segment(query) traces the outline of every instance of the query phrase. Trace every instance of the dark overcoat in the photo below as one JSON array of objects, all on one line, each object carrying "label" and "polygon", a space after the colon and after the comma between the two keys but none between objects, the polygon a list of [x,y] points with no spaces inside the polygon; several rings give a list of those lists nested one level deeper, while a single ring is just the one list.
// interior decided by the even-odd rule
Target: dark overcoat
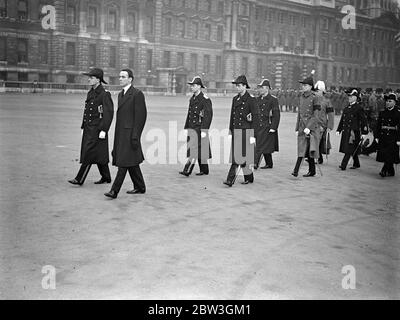
[{"label": "dark overcoat", "polygon": [[[83,131],[80,156],[80,163],[87,165],[90,164],[107,164],[109,161],[108,131],[111,125],[114,113],[113,103],[110,92],[106,91],[102,85],[98,85],[95,90],[92,88],[87,95],[81,127]],[[102,130],[107,133],[105,139],[99,139],[99,134]]]},{"label": "dark overcoat", "polygon": [[[363,109],[361,105],[357,103],[353,104],[354,105],[349,105],[345,108],[343,110],[340,121],[338,125],[337,131],[342,134],[340,143],[339,152],[347,154],[353,154],[356,150],[359,144],[361,139],[361,134],[368,134],[367,119]],[[357,149],[357,153],[360,153],[361,147]]]},{"label": "dark overcoat", "polygon": [[375,138],[378,138],[378,148],[376,161],[380,162],[393,163],[397,164],[400,163],[399,154],[399,147],[396,143],[400,141],[400,111],[395,107],[391,110],[387,109],[381,112],[380,112],[377,123],[377,128],[375,134],[374,133]]},{"label": "dark overcoat", "polygon": [[[265,97],[259,96],[256,100],[256,105],[258,112],[258,124],[256,130],[256,149],[258,154],[272,153],[279,150],[278,128],[280,121],[280,112],[278,99],[274,95],[269,94]],[[269,132],[272,128],[276,132]]]},{"label": "dark overcoat", "polygon": [[[199,159],[203,162],[212,157],[208,131],[212,121],[213,114],[212,103],[209,97],[205,96],[203,92],[201,92],[196,96],[194,95],[190,98],[188,111],[184,128],[188,130],[187,145],[187,157]],[[201,132],[207,133],[203,139],[201,136]]]},{"label": "dark overcoat", "polygon": [[144,161],[144,157],[140,139],[147,117],[147,112],[145,98],[143,92],[131,86],[122,97],[122,91],[118,97],[118,106],[115,130],[114,145],[112,153],[113,159],[113,165],[120,167],[130,167],[138,165]]},{"label": "dark overcoat", "polygon": [[250,138],[255,136],[255,129],[257,126],[258,118],[258,113],[255,102],[255,98],[247,92],[242,96],[239,94],[234,97],[232,101],[231,112],[230,117],[229,130],[232,135],[230,158],[230,162],[233,164],[241,165],[248,164],[246,165],[254,164],[255,156],[255,149],[254,144],[250,144]]}]

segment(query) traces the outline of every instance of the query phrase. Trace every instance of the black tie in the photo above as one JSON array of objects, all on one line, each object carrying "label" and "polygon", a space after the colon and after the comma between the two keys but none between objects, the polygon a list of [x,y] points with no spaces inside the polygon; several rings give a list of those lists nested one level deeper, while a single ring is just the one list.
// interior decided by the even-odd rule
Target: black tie
[{"label": "black tie", "polygon": [[124,90],[122,90],[121,95],[122,99],[124,96]]}]

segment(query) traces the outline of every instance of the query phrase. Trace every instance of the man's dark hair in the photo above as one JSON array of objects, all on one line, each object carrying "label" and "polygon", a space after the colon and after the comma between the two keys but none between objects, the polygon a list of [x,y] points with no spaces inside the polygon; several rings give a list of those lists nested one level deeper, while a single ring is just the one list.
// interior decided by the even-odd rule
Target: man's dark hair
[{"label": "man's dark hair", "polygon": [[133,71],[131,69],[125,68],[127,69],[122,69],[121,72],[124,71],[128,73],[128,77],[133,79],[132,80],[133,82],[134,78]]}]

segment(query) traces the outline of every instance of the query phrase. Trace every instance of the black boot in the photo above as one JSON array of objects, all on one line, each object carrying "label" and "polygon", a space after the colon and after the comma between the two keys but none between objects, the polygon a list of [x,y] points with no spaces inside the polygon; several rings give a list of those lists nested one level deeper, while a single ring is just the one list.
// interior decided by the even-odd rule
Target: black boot
[{"label": "black boot", "polygon": [[298,157],[295,167],[292,173],[293,176],[296,177],[298,176],[298,174],[303,157],[302,159],[302,157]]},{"label": "black boot", "polygon": [[316,172],[315,161],[313,158],[309,158],[308,160],[309,166],[309,172],[305,175],[302,176],[304,177],[311,177],[315,176]]},{"label": "black boot", "polygon": [[188,172],[191,165],[191,161],[189,159],[185,165],[183,171],[182,171],[178,173],[184,175],[188,177],[191,174],[189,173]]}]

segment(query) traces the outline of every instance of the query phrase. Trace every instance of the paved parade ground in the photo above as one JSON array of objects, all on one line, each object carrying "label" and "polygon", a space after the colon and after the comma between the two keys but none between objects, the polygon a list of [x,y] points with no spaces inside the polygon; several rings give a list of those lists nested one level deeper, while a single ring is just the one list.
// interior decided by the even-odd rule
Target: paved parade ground
[{"label": "paved parade ground", "polygon": [[[167,164],[152,164],[147,161],[141,166],[147,187],[145,195],[126,195],[132,186],[128,175],[116,201],[108,199],[103,195],[112,185],[93,185],[100,177],[94,165],[84,185],[80,187],[69,184],[66,180],[74,178],[78,170],[84,95],[0,94],[0,101],[0,259],[0,299],[291,299],[400,299],[400,228],[399,171],[395,177],[382,179],[378,174],[382,164],[375,161],[375,154],[360,157],[361,169],[340,171],[338,166],[343,155],[338,152],[339,138],[332,134],[333,149],[327,163],[322,164],[315,178],[302,178],[308,167],[304,164],[297,179],[290,175],[296,160],[295,114],[283,112],[279,129],[280,152],[274,154],[274,169],[256,171],[254,184],[241,186],[242,176],[231,189],[222,184],[229,169],[229,164],[211,164],[209,176],[192,176],[188,178],[178,174],[183,167],[168,150],[175,150],[169,143],[166,154]],[[145,152],[155,143],[149,138],[152,128],[165,133],[167,141],[175,122],[179,131],[183,128],[189,98],[147,96],[148,119],[141,140]],[[231,97],[213,99],[214,116],[211,128],[221,130],[228,127]],[[49,266],[56,270],[55,289],[42,286]],[[115,125],[113,120],[109,142],[111,152]],[[114,179],[117,169],[111,166],[111,174]],[[178,141],[178,150],[185,144]],[[345,289],[355,284],[355,289]],[[339,120],[336,116],[335,130]]]}]

